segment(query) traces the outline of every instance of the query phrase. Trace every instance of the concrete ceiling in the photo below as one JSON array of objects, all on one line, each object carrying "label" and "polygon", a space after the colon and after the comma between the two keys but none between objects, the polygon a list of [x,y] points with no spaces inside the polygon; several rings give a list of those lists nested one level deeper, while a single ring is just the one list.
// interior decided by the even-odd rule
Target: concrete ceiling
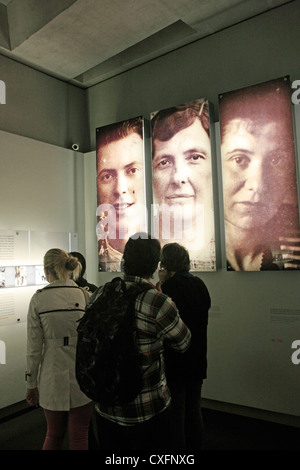
[{"label": "concrete ceiling", "polygon": [[0,53],[39,70],[83,88],[89,87],[189,43],[291,1],[292,0],[37,0],[0,0]]}]

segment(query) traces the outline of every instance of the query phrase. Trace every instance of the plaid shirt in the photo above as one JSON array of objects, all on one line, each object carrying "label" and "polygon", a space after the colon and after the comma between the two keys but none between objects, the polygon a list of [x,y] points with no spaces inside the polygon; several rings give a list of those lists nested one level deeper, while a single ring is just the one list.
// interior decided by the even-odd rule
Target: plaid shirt
[{"label": "plaid shirt", "polygon": [[[190,331],[183,322],[173,301],[167,296],[158,291],[153,284],[153,289],[138,295],[135,305],[137,332],[137,344],[141,353],[143,373],[143,387],[136,399],[123,406],[104,407],[97,404],[96,409],[101,416],[124,426],[135,425],[147,420],[166,409],[169,405],[171,400],[170,393],[166,382],[163,351],[163,344],[165,340],[170,348],[182,353],[188,349],[191,338]],[[125,275],[124,279],[128,287],[135,282],[148,282],[138,277]]]}]

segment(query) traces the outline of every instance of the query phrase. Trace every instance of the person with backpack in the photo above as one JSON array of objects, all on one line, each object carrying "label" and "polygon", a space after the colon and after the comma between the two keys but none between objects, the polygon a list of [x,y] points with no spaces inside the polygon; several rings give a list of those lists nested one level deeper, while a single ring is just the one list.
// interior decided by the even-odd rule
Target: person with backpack
[{"label": "person with backpack", "polygon": [[[175,351],[184,353],[188,349],[191,339],[191,333],[181,319],[174,303],[169,297],[157,290],[151,280],[157,268],[160,257],[160,242],[144,233],[136,233],[126,243],[123,255],[124,282],[127,291],[139,287],[143,291],[137,294],[133,302],[132,319],[135,340],[140,361],[142,373],[141,387],[135,398],[121,400],[121,402],[109,403],[109,396],[104,400],[96,403],[97,426],[99,445],[99,450],[126,451],[142,450],[171,451],[173,446],[173,439],[170,408],[171,400],[170,392],[166,382],[164,362],[164,341]],[[104,288],[100,288],[93,295],[90,303],[100,298]],[[123,284],[118,278],[115,283],[118,292]],[[129,378],[128,372],[127,383],[134,382],[134,377]],[[113,295],[111,291],[110,298],[113,306]],[[112,287],[110,282],[105,288]],[[126,299],[126,291],[122,296]],[[129,359],[124,362],[128,363]]]},{"label": "person with backpack", "polygon": [[60,450],[68,428],[69,446],[70,450],[88,450],[88,436],[90,419],[93,408],[93,401],[81,391],[76,380],[75,369],[77,334],[77,322],[83,315],[90,295],[86,290],[81,288],[70,278],[71,273],[74,280],[78,277],[81,267],[78,259],[58,248],[54,248],[47,251],[44,257],[44,270],[49,284],[35,293],[30,302],[27,319],[27,363],[26,380],[27,384],[26,399],[28,404],[32,406],[41,406],[44,411],[47,423],[47,433],[43,446],[43,450]]}]

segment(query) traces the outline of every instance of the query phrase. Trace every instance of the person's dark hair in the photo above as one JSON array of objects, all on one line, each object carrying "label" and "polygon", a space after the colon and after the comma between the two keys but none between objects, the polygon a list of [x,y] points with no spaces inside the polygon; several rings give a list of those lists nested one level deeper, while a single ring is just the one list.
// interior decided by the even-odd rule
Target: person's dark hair
[{"label": "person's dark hair", "polygon": [[165,269],[170,272],[186,271],[190,271],[190,259],[189,254],[185,247],[177,243],[168,243],[162,248],[161,257],[161,267]]},{"label": "person's dark hair", "polygon": [[105,126],[97,128],[97,132],[96,145],[97,149],[113,142],[124,138],[133,133],[137,133],[143,140],[143,117],[137,117],[123,121]]},{"label": "person's dark hair", "polygon": [[147,278],[152,277],[157,268],[160,257],[161,248],[160,243],[158,240],[143,232],[138,232],[130,237],[125,246],[123,256],[123,267],[125,275],[130,275]]},{"label": "person's dark hair", "polygon": [[200,119],[199,120],[207,134],[210,138],[209,119],[209,111],[208,102],[205,98],[181,105],[158,111],[151,120],[152,138],[154,143],[153,148],[153,158],[154,154],[155,140],[166,141],[171,139],[177,133],[193,124],[196,119]]},{"label": "person's dark hair", "polygon": [[220,95],[219,106],[221,143],[223,141],[227,132],[230,128],[230,123],[235,120],[242,121],[249,130],[249,132],[264,125],[269,122],[278,121],[289,123],[292,134],[291,92],[291,87],[288,80],[284,78],[273,80],[231,92]]},{"label": "person's dark hair", "polygon": [[68,254],[76,258],[77,258],[80,263],[82,268],[81,267],[80,277],[84,277],[83,276],[86,270],[86,261],[84,257],[81,253],[74,251],[72,252],[71,252]]}]

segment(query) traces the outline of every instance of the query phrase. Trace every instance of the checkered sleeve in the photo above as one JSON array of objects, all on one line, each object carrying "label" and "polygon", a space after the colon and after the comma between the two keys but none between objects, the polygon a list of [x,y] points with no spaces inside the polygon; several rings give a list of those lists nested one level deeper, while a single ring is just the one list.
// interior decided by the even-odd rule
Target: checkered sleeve
[{"label": "checkered sleeve", "polygon": [[163,294],[158,293],[155,297],[152,306],[157,312],[156,317],[156,322],[158,329],[170,348],[171,348],[178,352],[185,352],[189,347],[191,340],[191,333],[189,329],[182,320],[180,316],[177,308],[173,301],[170,298]]}]

